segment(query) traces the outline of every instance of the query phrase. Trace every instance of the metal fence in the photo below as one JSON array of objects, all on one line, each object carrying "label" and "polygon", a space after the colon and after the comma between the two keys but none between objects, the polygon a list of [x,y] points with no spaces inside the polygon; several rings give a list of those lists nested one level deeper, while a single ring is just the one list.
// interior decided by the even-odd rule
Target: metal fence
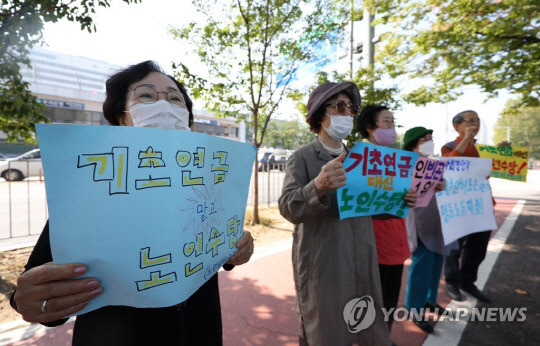
[{"label": "metal fence", "polygon": [[27,178],[26,180],[20,181],[10,181],[0,180],[0,240],[32,237],[40,234],[48,217],[48,210],[44,184],[42,179],[37,178]]},{"label": "metal fence", "polygon": [[[259,206],[264,204],[269,205],[277,202],[282,190],[283,182],[285,173],[284,172],[285,164],[282,163],[278,164],[261,164],[259,167],[258,178],[259,188],[258,190]],[[248,198],[248,205],[253,205],[253,184],[254,178],[252,173]]]}]

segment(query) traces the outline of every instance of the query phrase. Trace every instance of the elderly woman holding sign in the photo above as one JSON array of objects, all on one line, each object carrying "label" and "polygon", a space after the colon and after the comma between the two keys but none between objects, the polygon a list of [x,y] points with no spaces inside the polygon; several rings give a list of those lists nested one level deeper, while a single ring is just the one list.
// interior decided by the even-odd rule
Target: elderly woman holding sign
[{"label": "elderly woman holding sign", "polygon": [[[217,273],[185,302],[165,308],[137,308],[125,306],[106,306],[77,317],[73,333],[73,345],[109,344],[113,345],[160,344],[166,345],[175,344],[193,345],[198,344],[218,345],[222,343],[220,304],[217,277]],[[129,67],[111,76],[106,83],[107,96],[103,106],[104,115],[111,125],[149,127],[185,131],[189,131],[193,122],[192,103],[183,85],[167,75],[151,60]],[[37,322],[50,326],[56,326],[66,322],[65,317],[78,312],[90,301],[102,293],[99,278],[88,277],[78,278],[88,270],[84,263],[53,264],[49,238],[49,227],[47,223],[25,267],[25,271],[18,279],[17,289],[12,296],[11,304],[28,322]],[[253,240],[249,232],[245,232],[237,244],[238,250],[225,267],[230,270],[233,265],[243,264],[249,260],[253,251]]]},{"label": "elderly woman holding sign", "polygon": [[[396,308],[399,296],[404,261],[410,256],[404,219],[383,214],[373,216],[373,225],[375,234],[384,308],[388,310]],[[394,116],[386,106],[366,105],[357,118],[356,127],[365,142],[388,147],[394,143],[396,136]],[[411,189],[404,197],[409,207],[415,207],[416,193]],[[390,330],[393,320],[393,314],[390,314],[388,324]]]},{"label": "elderly woman holding sign", "polygon": [[[340,220],[338,210],[336,190],[345,185],[346,177],[342,162],[348,152],[341,141],[352,132],[353,118],[360,106],[360,94],[355,84],[351,82],[321,84],[309,95],[307,119],[310,129],[317,134],[317,139],[297,151],[287,160],[285,180],[279,206],[281,214],[295,225],[293,237],[293,264],[296,293],[296,304],[300,325],[300,345],[388,345],[389,339],[381,308],[382,300],[371,217],[359,217]],[[366,312],[361,317],[359,311]]]},{"label": "elderly woman holding sign", "polygon": [[[410,210],[406,220],[410,249],[412,253],[412,262],[409,267],[405,305],[407,309],[419,311],[423,309],[433,310],[441,315],[445,309],[436,303],[444,256],[450,252],[445,247],[436,198],[434,194],[426,207],[416,207]],[[434,152],[434,143],[432,139],[433,130],[422,127],[413,127],[406,132],[404,138],[403,149],[416,152],[425,157],[432,156]],[[428,333],[433,332],[433,327],[425,320],[415,318],[418,316],[413,314],[413,322],[420,328]],[[444,179],[435,187],[435,191],[442,191],[446,188]]]}]

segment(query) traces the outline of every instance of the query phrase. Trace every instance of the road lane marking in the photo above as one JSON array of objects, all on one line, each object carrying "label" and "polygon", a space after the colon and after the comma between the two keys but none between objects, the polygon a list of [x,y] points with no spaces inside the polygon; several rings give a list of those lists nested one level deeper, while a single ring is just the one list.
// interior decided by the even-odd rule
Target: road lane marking
[{"label": "road lane marking", "polygon": [[[506,218],[504,222],[489,242],[486,257],[480,266],[478,272],[478,278],[475,285],[482,291],[507,240],[525,204],[525,200],[518,200],[510,213]],[[457,346],[460,342],[463,333],[470,317],[470,314],[456,321],[442,321],[434,325],[434,333],[429,334],[422,345],[427,346],[438,346],[442,345],[449,346]],[[467,301],[459,302],[452,299],[446,308],[454,311],[458,308],[465,308],[471,310],[476,306],[477,300],[466,293],[463,293],[467,295]]]}]

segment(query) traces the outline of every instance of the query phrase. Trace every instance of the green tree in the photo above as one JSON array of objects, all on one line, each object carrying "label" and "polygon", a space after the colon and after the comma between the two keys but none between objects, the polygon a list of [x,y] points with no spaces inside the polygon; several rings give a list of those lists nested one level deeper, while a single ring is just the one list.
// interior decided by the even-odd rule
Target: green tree
[{"label": "green tree", "polygon": [[[263,142],[270,119],[287,93],[289,83],[300,63],[312,58],[311,47],[321,41],[334,39],[332,34],[343,25],[339,19],[346,16],[346,9],[337,9],[332,2],[320,0],[239,0],[233,1],[211,0],[192,0],[195,6],[206,19],[197,23],[193,22],[180,28],[171,28],[172,35],[193,47],[205,69],[202,73],[192,73],[189,67],[182,63],[173,64],[177,77],[189,85],[194,97],[203,100],[206,108],[218,115],[246,118],[253,131],[252,144],[258,148]],[[258,204],[258,171],[254,168],[254,208],[253,223],[259,223]]]},{"label": "green tree", "polygon": [[381,38],[376,59],[384,63],[389,74],[393,77],[402,75],[409,78],[428,77],[433,83],[416,88],[407,94],[405,100],[421,106],[429,102],[446,102],[456,99],[462,92],[461,87],[465,85],[477,85],[490,97],[497,97],[499,90],[506,90],[520,96],[521,105],[535,106],[539,104],[540,90],[540,40],[539,33],[540,1],[531,0],[370,0],[376,4],[378,18],[375,23],[393,26]]},{"label": "green tree", "polygon": [[264,145],[276,148],[287,149],[295,149],[308,143],[313,140],[314,136],[305,123],[300,123],[297,119],[288,121],[282,120],[270,120],[267,129],[264,141]]},{"label": "green tree", "polygon": [[520,100],[509,100],[506,105],[497,121],[493,139],[494,143],[499,143],[506,140],[508,126],[510,129],[510,140],[513,146],[529,147],[530,151],[529,154],[531,158],[540,159],[540,107],[524,107],[520,106],[523,102]]},{"label": "green tree", "polygon": [[[16,141],[19,137],[28,142],[35,141],[35,135],[34,123],[41,122],[48,122],[49,120],[44,114],[44,108],[30,92],[28,83],[23,80],[20,71],[20,65],[30,66],[28,55],[30,48],[42,40],[42,30],[45,22],[55,22],[62,19],[80,23],[81,29],[91,32],[96,30],[91,17],[97,7],[109,7],[110,0],[2,0],[0,11],[0,102],[0,131],[6,132],[8,141]],[[136,3],[142,0],[122,0],[127,3]]]}]

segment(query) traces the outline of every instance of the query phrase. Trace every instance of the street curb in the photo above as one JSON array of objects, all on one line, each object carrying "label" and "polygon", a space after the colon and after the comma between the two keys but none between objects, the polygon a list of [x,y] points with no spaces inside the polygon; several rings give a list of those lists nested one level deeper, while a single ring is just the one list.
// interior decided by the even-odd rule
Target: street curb
[{"label": "street curb", "polygon": [[[259,247],[254,247],[254,252],[249,262],[252,262],[275,254],[286,250],[292,247],[292,239],[290,240],[277,242],[267,245]],[[224,271],[224,269],[220,267],[219,272]]]},{"label": "street curb", "polygon": [[263,246],[254,249],[254,253],[250,261],[255,261],[275,254],[286,250],[292,248],[292,238],[285,241],[276,242],[269,245]]},{"label": "street curb", "polygon": [[0,241],[0,252],[8,251],[17,249],[22,248],[31,247],[35,246],[40,234],[33,235],[19,237],[2,239]]}]

